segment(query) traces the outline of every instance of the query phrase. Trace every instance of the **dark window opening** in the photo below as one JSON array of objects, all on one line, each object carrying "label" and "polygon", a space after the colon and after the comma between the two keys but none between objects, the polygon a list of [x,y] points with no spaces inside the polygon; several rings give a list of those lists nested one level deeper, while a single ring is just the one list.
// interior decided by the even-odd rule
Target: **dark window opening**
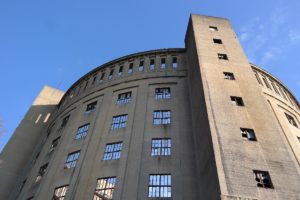
[{"label": "dark window opening", "polygon": [[149,66],[150,70],[154,70],[155,68],[155,60],[153,59],[150,60],[150,65]]},{"label": "dark window opening", "polygon": [[169,87],[165,87],[167,88],[156,88],[155,91],[155,99],[157,100],[170,99],[171,97],[171,92]]},{"label": "dark window opening", "polygon": [[219,60],[228,60],[228,56],[225,54],[220,54],[219,52],[218,56]]},{"label": "dark window opening", "polygon": [[224,76],[224,79],[231,80],[235,80],[234,74],[230,72],[223,72]]},{"label": "dark window opening", "polygon": [[237,106],[244,106],[244,103],[242,98],[240,97],[233,96],[229,97],[231,98],[232,105],[233,104]]},{"label": "dark window opening", "polygon": [[113,76],[114,70],[115,69],[111,69],[109,75],[108,79],[111,80]]},{"label": "dark window opening", "polygon": [[285,114],[289,123],[294,126],[298,128],[298,126],[295,119],[290,115],[286,113]]},{"label": "dark window opening", "polygon": [[166,68],[166,59],[165,58],[161,58],[161,68],[164,69]]},{"label": "dark window opening", "polygon": [[178,57],[172,57],[172,68],[176,69],[178,67],[177,58]]},{"label": "dark window opening", "polygon": [[251,141],[256,141],[256,138],[255,133],[253,129],[244,128],[240,128],[242,136],[242,137]]},{"label": "dark window opening", "polygon": [[259,187],[268,188],[273,188],[273,186],[270,175],[269,176],[269,172],[265,171],[255,170],[253,170],[253,172],[255,175],[255,179],[257,183],[258,188]]},{"label": "dark window opening", "polygon": [[123,66],[120,66],[119,69],[118,76],[121,76],[123,72]]},{"label": "dark window opening", "polygon": [[41,181],[42,178],[46,172],[48,165],[48,163],[40,167],[38,174],[35,181],[36,183],[40,181]]},{"label": "dark window opening", "polygon": [[215,26],[209,26],[209,30],[212,31],[218,31],[218,28]]},{"label": "dark window opening", "polygon": [[89,113],[95,111],[97,103],[97,101],[95,101],[93,102],[88,104],[86,108],[85,113]]},{"label": "dark window opening", "polygon": [[213,39],[213,42],[217,44],[222,44],[222,40],[220,39]]},{"label": "dark window opening", "polygon": [[60,136],[58,137],[52,141],[52,144],[51,144],[49,152],[53,152],[56,148],[58,144],[61,137]]},{"label": "dark window opening", "polygon": [[139,66],[139,70],[140,72],[144,71],[144,61],[140,61]]},{"label": "dark window opening", "polygon": [[97,79],[97,76],[94,76],[92,81],[92,85],[94,85]]},{"label": "dark window opening", "polygon": [[100,79],[100,83],[101,82],[103,81],[105,76],[105,72],[102,72]]},{"label": "dark window opening", "polygon": [[133,71],[133,63],[130,63],[129,66],[128,70],[128,74],[131,74]]}]

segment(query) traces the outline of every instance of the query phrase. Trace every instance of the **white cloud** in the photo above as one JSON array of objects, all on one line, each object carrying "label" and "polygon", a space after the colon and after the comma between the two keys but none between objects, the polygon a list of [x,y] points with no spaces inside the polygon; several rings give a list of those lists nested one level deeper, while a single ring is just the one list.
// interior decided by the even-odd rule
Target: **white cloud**
[{"label": "white cloud", "polygon": [[295,44],[299,42],[300,42],[300,32],[295,30],[290,30],[288,35],[290,40],[293,44]]}]

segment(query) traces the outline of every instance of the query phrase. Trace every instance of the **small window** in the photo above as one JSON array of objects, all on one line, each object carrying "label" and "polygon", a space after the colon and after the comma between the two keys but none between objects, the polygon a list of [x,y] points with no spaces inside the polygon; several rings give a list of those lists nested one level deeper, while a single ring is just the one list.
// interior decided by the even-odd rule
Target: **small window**
[{"label": "small window", "polygon": [[54,193],[52,200],[64,200],[68,189],[68,185],[64,185],[66,186],[62,186],[55,188]]},{"label": "small window", "polygon": [[88,80],[87,82],[86,80],[85,85],[83,89],[83,91],[85,91],[88,85]]},{"label": "small window", "polygon": [[40,167],[38,174],[35,181],[36,183],[40,181],[46,172],[48,165],[48,163]]},{"label": "small window", "polygon": [[177,69],[178,65],[177,61],[177,57],[172,57],[172,67],[173,69]]},{"label": "small window", "polygon": [[65,169],[73,168],[75,167],[80,154],[80,151],[75,151],[77,152],[73,152],[69,154],[68,154],[65,165],[64,166]]},{"label": "small window", "polygon": [[151,156],[170,156],[171,154],[171,139],[167,138],[168,139],[152,139],[151,154]]},{"label": "small window", "polygon": [[260,85],[263,85],[261,80],[257,72],[255,70],[254,72],[255,76],[257,80]]},{"label": "small window", "polygon": [[108,79],[111,80],[113,76],[114,70],[115,69],[111,69],[109,74]]},{"label": "small window", "polygon": [[218,56],[219,60],[228,60],[228,56],[226,54],[222,54],[218,53]]},{"label": "small window", "polygon": [[92,85],[94,85],[97,79],[97,76],[94,76],[92,81]]},{"label": "small window", "polygon": [[255,170],[253,170],[253,172],[255,175],[255,179],[257,183],[258,188],[259,187],[268,188],[273,188],[273,186],[270,175],[269,176],[269,172],[265,171]]},{"label": "small window", "polygon": [[101,82],[103,81],[105,76],[105,72],[102,72],[100,79],[100,83]]},{"label": "small window", "polygon": [[233,96],[229,97],[231,98],[232,105],[233,104],[237,106],[244,106],[244,103],[242,98],[240,97]]},{"label": "small window", "polygon": [[103,160],[116,160],[120,158],[122,149],[122,142],[117,143],[107,144],[106,147],[104,155]]},{"label": "small window", "polygon": [[62,123],[60,127],[60,130],[64,128],[67,124],[70,117],[70,115],[67,115],[67,116],[63,118]]},{"label": "small window", "polygon": [[218,28],[215,26],[209,26],[209,30],[212,31],[218,31]]},{"label": "small window", "polygon": [[290,115],[286,113],[285,114],[289,123],[294,126],[298,128],[298,126],[294,118]]},{"label": "small window", "polygon": [[58,137],[52,141],[52,144],[51,144],[49,152],[53,152],[56,148],[58,144],[61,137],[60,136]]},{"label": "small window", "polygon": [[166,68],[166,58],[161,58],[161,68],[164,69]]},{"label": "small window", "polygon": [[263,81],[264,81],[265,85],[268,89],[272,89],[271,88],[269,84],[269,83],[265,77],[262,77]]},{"label": "small window", "polygon": [[279,92],[275,85],[273,81],[270,81],[273,88],[276,93],[279,94]]},{"label": "small window", "polygon": [[220,39],[213,39],[213,42],[216,44],[222,44],[222,40]]},{"label": "small window", "polygon": [[133,71],[133,63],[130,63],[129,66],[128,70],[128,74],[131,74]]},{"label": "small window", "polygon": [[97,103],[97,101],[94,101],[94,102],[87,104],[86,110],[85,113],[89,113],[95,111]]},{"label": "small window", "polygon": [[144,60],[140,61],[139,66],[139,70],[140,72],[144,71],[144,61],[142,61]]},{"label": "small window", "polygon": [[169,87],[165,88],[156,88],[155,91],[155,99],[157,100],[170,99],[171,97],[171,92]]},{"label": "small window", "polygon": [[231,80],[235,80],[234,74],[230,72],[223,72],[224,76],[224,79]]},{"label": "small window", "polygon": [[77,140],[79,140],[85,138],[88,132],[88,131],[90,124],[86,124],[78,128],[75,138]]},{"label": "small window", "polygon": [[155,59],[150,59],[150,63],[149,68],[150,70],[154,70],[155,68]]},{"label": "small window", "polygon": [[112,123],[111,128],[112,130],[117,129],[124,128],[126,127],[128,115],[126,114],[124,115],[114,116],[112,119]]},{"label": "small window", "polygon": [[154,125],[158,125],[162,124],[166,125],[171,123],[171,111],[169,110],[162,110],[160,111],[154,111],[153,116],[153,123]]},{"label": "small window", "polygon": [[121,66],[119,67],[118,76],[121,76],[123,73],[123,66]]},{"label": "small window", "polygon": [[97,185],[94,193],[94,197],[93,200],[112,200],[113,198],[113,194],[115,187],[116,181],[116,177],[108,177],[106,178],[101,178],[97,180]]},{"label": "small window", "polygon": [[149,175],[149,182],[148,193],[148,197],[153,198],[171,198],[171,174],[153,174]]},{"label": "small window", "polygon": [[287,99],[281,87],[278,85],[278,88],[280,92],[284,98],[286,101]]},{"label": "small window", "polygon": [[132,96],[131,92],[124,92],[126,93],[122,93],[118,95],[117,104],[119,105],[123,105],[129,103],[131,100],[131,94]]},{"label": "small window", "polygon": [[253,129],[243,128],[239,129],[241,130],[242,137],[251,141],[256,141],[256,138],[255,133]]}]

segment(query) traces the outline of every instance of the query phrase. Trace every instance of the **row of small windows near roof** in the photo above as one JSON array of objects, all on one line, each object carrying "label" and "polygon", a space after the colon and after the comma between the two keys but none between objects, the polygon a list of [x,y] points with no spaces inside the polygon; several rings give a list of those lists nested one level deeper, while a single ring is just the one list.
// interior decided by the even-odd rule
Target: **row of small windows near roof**
[{"label": "row of small windows near roof", "polygon": [[261,86],[265,86],[268,89],[272,91],[276,91],[274,92],[278,94],[278,95],[283,97],[286,101],[288,101],[294,106],[299,109],[295,102],[294,102],[293,98],[291,98],[287,91],[277,83],[273,80],[255,70],[253,70],[254,72],[254,74],[258,82]]},{"label": "row of small windows near roof", "polygon": [[[147,193],[148,198],[172,198],[172,175],[169,173],[165,174],[149,174],[148,183],[148,195]],[[93,200],[112,200],[114,195],[114,191],[118,182],[116,175],[111,177],[104,177],[97,179],[97,180],[93,196]],[[257,187],[266,188],[274,188],[271,179],[270,175],[268,171],[254,170],[253,169],[254,179],[256,182]],[[53,199],[56,200],[56,199],[63,200],[65,199],[68,191],[69,185],[62,185],[54,189],[53,195]],[[32,196],[28,200],[33,198]]]},{"label": "row of small windows near roof", "polygon": [[[70,93],[69,97],[72,98],[76,95],[79,96],[80,92],[84,92],[87,88],[89,86],[93,86],[106,80],[112,80],[114,76],[118,77],[122,77],[125,74],[131,75],[135,71],[135,67],[136,67],[138,72],[144,72],[146,67],[148,67],[149,72],[153,71],[157,68],[164,69],[166,69],[170,67],[173,69],[177,69],[178,67],[178,58],[175,56],[171,56],[170,66],[166,56],[164,56],[157,59],[154,57],[149,57],[149,59],[140,59],[137,66],[135,66],[135,62],[134,61],[130,61],[128,62],[127,73],[125,70],[125,66],[127,66],[123,63],[118,64],[118,70],[117,67],[115,67],[107,68],[99,73],[100,75],[96,74],[92,76],[89,77],[83,84],[79,85],[77,89],[74,91]],[[109,69],[109,72],[106,72],[106,69]]]}]

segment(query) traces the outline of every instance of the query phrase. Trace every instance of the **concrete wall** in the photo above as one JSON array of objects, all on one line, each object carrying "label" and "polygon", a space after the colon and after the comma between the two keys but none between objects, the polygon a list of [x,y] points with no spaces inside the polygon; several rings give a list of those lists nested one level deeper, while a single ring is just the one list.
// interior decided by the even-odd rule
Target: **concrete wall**
[{"label": "concrete wall", "polygon": [[[57,103],[58,103],[63,95],[63,92],[47,86],[44,86],[40,93],[37,97],[34,102],[17,128],[9,141],[4,148],[0,155],[0,178],[1,182],[0,187],[0,199],[8,199],[9,196],[13,196],[18,195],[21,188],[22,182],[26,180],[26,177],[22,177],[22,174],[27,163],[31,161],[33,152],[34,152],[36,145],[40,142],[41,136],[47,134],[45,130],[48,124],[46,120],[47,115],[52,113],[56,108]],[[17,188],[15,187],[17,182],[19,182],[19,186]]]}]

